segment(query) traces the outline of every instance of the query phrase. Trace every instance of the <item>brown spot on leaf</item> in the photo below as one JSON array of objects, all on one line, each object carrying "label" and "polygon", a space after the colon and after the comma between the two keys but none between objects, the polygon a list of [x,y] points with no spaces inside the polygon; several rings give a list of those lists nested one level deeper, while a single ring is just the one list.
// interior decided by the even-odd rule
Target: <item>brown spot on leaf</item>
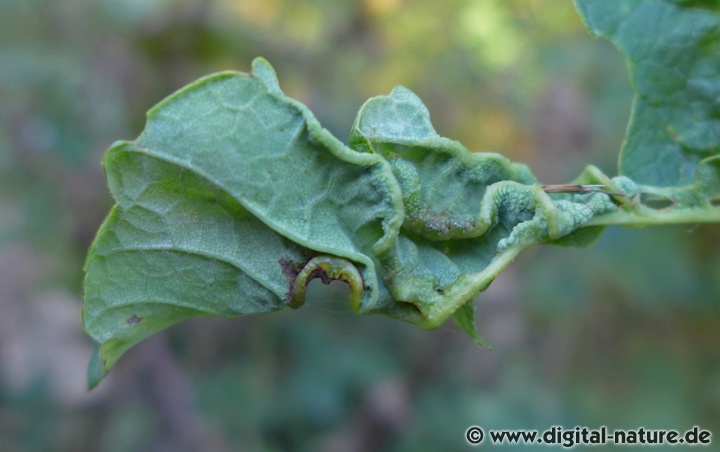
[{"label": "brown spot on leaf", "polygon": [[333,279],[328,276],[324,269],[317,267],[312,271],[306,280],[306,287],[312,279],[320,278],[323,284],[327,285],[330,284]]},{"label": "brown spot on leaf", "polygon": [[292,298],[295,291],[295,283],[298,275],[307,262],[303,263],[293,262],[289,260],[284,258],[279,258],[278,262],[284,275],[289,283],[289,287],[288,291],[285,295],[285,303],[289,302]]},{"label": "brown spot on leaf", "polygon": [[295,280],[299,271],[297,268],[297,265],[286,259],[280,258],[278,261],[284,275],[290,282]]}]

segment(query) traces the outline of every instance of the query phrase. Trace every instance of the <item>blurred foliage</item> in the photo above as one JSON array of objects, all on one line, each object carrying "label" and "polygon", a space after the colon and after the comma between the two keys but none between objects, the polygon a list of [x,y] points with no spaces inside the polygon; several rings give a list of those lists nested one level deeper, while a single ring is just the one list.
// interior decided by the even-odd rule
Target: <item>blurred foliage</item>
[{"label": "blurred foliage", "polygon": [[273,62],[287,94],[305,103],[334,135],[345,138],[358,108],[367,98],[402,84],[417,92],[428,106],[439,133],[463,142],[470,149],[497,151],[528,164],[544,183],[568,182],[589,162],[612,175],[627,123],[632,95],[623,61],[609,43],[589,39],[569,0],[363,0],[218,0],[201,2],[178,0],[0,0],[0,309],[0,451],[273,450],[465,450],[464,430],[472,424],[498,428],[545,428],[558,424],[633,428],[644,426],[683,429],[697,424],[720,435],[720,235],[717,226],[687,226],[632,230],[610,228],[590,250],[538,247],[524,254],[478,299],[479,333],[495,347],[488,353],[451,327],[428,332],[385,319],[351,315],[344,286],[315,287],[304,309],[262,317],[192,320],[129,352],[98,390],[86,394],[84,372],[90,345],[81,328],[79,292],[84,254],[111,202],[98,161],[113,140],[137,136],[144,124],[144,112],[172,91],[208,72],[227,69],[249,70],[251,58],[261,55]]}]

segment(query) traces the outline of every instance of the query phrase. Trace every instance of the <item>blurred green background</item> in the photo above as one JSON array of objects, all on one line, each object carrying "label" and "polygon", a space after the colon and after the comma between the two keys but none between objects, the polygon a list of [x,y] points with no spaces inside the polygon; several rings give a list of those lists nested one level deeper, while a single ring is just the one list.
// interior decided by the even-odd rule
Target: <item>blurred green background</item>
[{"label": "blurred green background", "polygon": [[144,127],[144,112],[171,92],[207,73],[226,69],[249,70],[252,57],[265,56],[275,67],[285,93],[307,104],[326,128],[345,141],[358,107],[370,96],[387,93],[398,83],[413,89],[427,104],[439,133],[463,142],[469,149],[495,151],[528,164],[545,184],[569,182],[590,162],[613,176],[632,100],[624,61],[609,43],[589,39],[570,0],[223,0],[201,1],[169,0],[0,0],[0,451],[195,451],[270,450],[347,451],[379,450],[410,451],[468,450],[463,434],[467,427],[546,429],[554,425],[625,428],[689,428],[696,424],[720,436],[720,225],[690,225],[633,230],[611,227],[590,250],[537,247],[523,254],[477,301],[479,333],[495,347],[492,352],[479,348],[451,324],[430,332],[381,317],[357,317],[348,310],[344,285],[313,286],[307,305],[299,311],[236,319],[197,319],[174,327],[131,350],[94,392],[85,391],[85,370],[92,346],[82,330],[80,313],[83,258],[94,234],[111,204],[99,160],[115,139],[134,139]]}]

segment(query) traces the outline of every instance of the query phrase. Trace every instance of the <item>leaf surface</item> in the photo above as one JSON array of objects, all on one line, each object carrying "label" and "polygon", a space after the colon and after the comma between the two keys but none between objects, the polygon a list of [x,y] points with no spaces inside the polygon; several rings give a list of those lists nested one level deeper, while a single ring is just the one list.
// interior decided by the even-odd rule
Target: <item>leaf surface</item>
[{"label": "leaf surface", "polygon": [[[371,310],[378,298],[377,273],[370,255],[388,248],[396,236],[402,217],[401,197],[388,164],[379,156],[353,152],[322,128],[305,106],[282,95],[270,64],[259,58],[253,64],[253,74],[223,73],[207,76],[169,97],[149,112],[146,128],[135,142],[117,142],[107,153],[103,162],[111,191],[117,203],[96,236],[86,263],[83,314],[86,330],[98,343],[105,372],[126,349],[153,333],[194,315],[230,316],[263,313],[285,308],[312,277],[347,279],[357,296],[353,306],[359,313]],[[351,261],[355,272],[342,271]],[[337,260],[315,260],[322,254]],[[314,268],[304,269],[311,261]]]},{"label": "leaf surface", "polygon": [[471,153],[458,142],[439,136],[432,126],[429,112],[417,96],[405,88],[399,86],[389,95],[372,98],[361,108],[351,132],[350,145],[359,151],[381,155],[389,162],[402,193],[405,215],[398,239],[389,251],[379,256],[379,268],[394,300],[412,304],[420,311],[422,319],[414,322],[426,328],[437,327],[484,290],[521,250],[533,244],[558,239],[587,223],[595,215],[615,208],[607,195],[598,193],[585,195],[572,201],[561,195],[554,200],[542,190],[527,167],[494,153]]},{"label": "leaf surface", "polygon": [[713,2],[629,0],[576,0],[590,32],[610,39],[627,58],[636,97],[630,126],[620,159],[621,176],[610,178],[591,165],[570,185],[541,186],[527,167],[494,153],[471,153],[458,142],[437,135],[423,102],[407,88],[397,87],[388,95],[371,98],[360,109],[346,146],[321,127],[308,108],[283,94],[272,67],[263,59],[254,60],[252,74],[227,72],[209,75],[175,93],[150,110],[145,129],[136,141],[115,142],[102,161],[115,204],[91,246],[86,263],[83,312],[85,329],[99,345],[88,371],[89,384],[95,385],[128,348],[152,334],[190,317],[208,315],[233,316],[265,313],[304,305],[306,285],[313,279],[346,281],[350,287],[350,306],[357,313],[378,313],[433,329],[451,318],[480,345],[485,344],[474,328],[472,300],[524,249],[539,242],[573,247],[590,245],[608,224],[632,225],[720,221],[720,12]]},{"label": "leaf surface", "polygon": [[229,316],[256,314],[303,305],[308,281],[342,279],[351,286],[350,307],[358,313],[380,313],[433,329],[458,312],[456,320],[480,344],[471,321],[470,303],[521,250],[535,243],[558,239],[588,222],[594,214],[614,207],[606,195],[592,194],[579,201],[554,200],[541,189],[527,167],[492,153],[472,154],[457,142],[438,136],[419,97],[399,86],[390,95],[373,98],[362,107],[351,133],[351,150],[323,129],[305,106],[283,95],[270,64],[258,58],[251,75],[226,72],[205,77],[174,94],[150,110],[144,132],[133,142],[116,142],[103,160],[111,192],[117,203],[99,231],[87,258],[83,313],[86,330],[100,345],[89,374],[94,385],[129,347],[152,334],[192,316],[214,315]]},{"label": "leaf surface", "polygon": [[627,60],[632,84],[636,94],[628,132],[619,161],[620,172],[637,183],[662,187],[692,186],[696,181],[696,170],[704,160],[720,154],[720,3],[704,1],[657,0],[576,0],[577,6],[590,33],[608,39],[616,46]]}]

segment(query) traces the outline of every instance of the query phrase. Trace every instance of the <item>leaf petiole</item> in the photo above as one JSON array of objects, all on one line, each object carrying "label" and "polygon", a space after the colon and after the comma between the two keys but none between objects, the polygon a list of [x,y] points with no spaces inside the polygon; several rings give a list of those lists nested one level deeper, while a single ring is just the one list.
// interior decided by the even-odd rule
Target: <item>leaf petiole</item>
[{"label": "leaf petiole", "polygon": [[582,184],[549,184],[547,185],[541,185],[541,189],[547,193],[568,193],[572,194],[585,193],[603,193],[612,196],[629,197],[625,192],[615,192],[607,191],[605,185],[599,184],[584,185]]}]

